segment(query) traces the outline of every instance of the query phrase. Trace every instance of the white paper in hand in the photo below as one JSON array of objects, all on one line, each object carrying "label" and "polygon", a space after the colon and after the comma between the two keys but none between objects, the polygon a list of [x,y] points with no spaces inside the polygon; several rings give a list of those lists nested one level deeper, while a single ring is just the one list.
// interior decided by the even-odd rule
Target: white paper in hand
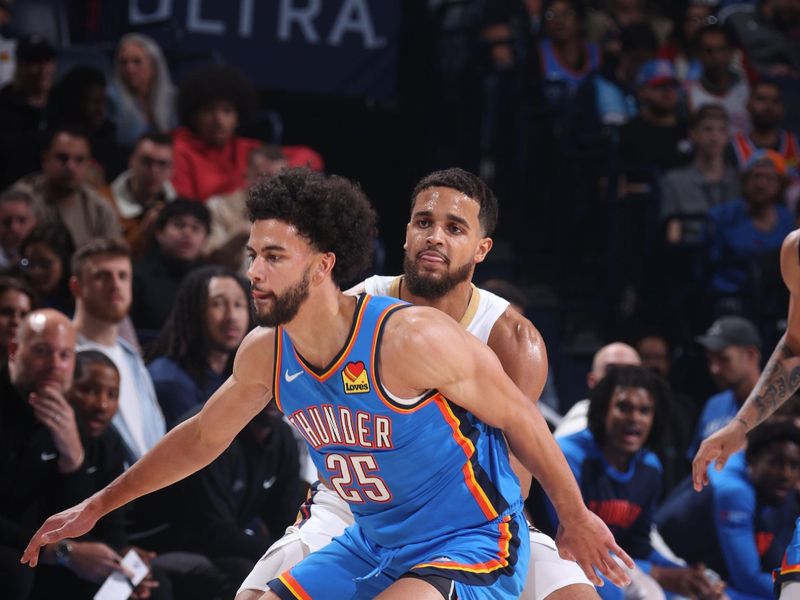
[{"label": "white paper in hand", "polygon": [[149,569],[142,559],[134,550],[130,550],[121,561],[121,565],[125,567],[132,575],[130,580],[122,573],[118,571],[113,572],[106,580],[95,595],[93,600],[127,600],[133,592],[134,587],[140,583],[146,576],[149,571]]}]

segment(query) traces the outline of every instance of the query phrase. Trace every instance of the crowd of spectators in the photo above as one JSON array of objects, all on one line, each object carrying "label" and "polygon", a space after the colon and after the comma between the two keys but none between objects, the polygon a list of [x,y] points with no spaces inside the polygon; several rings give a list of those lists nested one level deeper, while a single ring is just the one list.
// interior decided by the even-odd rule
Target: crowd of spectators
[{"label": "crowd of spectators", "polygon": [[[590,507],[610,525],[622,547],[637,560],[634,584],[649,597],[769,598],[768,572],[777,565],[800,507],[800,429],[795,405],[753,435],[748,451],[731,460],[705,493],[693,496],[685,479],[697,444],[732,418],[758,380],[764,356],[781,334],[788,300],[777,269],[781,241],[800,221],[800,101],[800,8],[793,0],[656,2],[640,0],[474,0],[469,32],[480,51],[482,155],[474,166],[498,189],[505,218],[496,240],[513,248],[506,271],[523,289],[495,280],[523,311],[539,302],[523,291],[536,284],[542,255],[553,263],[545,278],[565,306],[580,306],[600,342],[585,386],[588,398],[558,398],[559,372],[547,382],[547,414]],[[152,568],[135,592],[139,598],[230,598],[259,555],[290,525],[309,482],[308,466],[286,422],[267,408],[207,470],[107,518],[89,536],[45,547],[42,568],[34,572],[18,567],[19,553],[45,514],[77,502],[127,469],[173,427],[198,410],[231,373],[234,352],[251,327],[244,249],[249,229],[245,205],[248,187],[291,166],[325,170],[325,160],[315,149],[242,134],[262,116],[258,90],[232,65],[202,66],[175,82],[163,52],[149,36],[134,32],[119,39],[108,74],[91,65],[74,65],[56,78],[60,50],[35,33],[16,39],[13,67],[0,73],[0,305],[0,484],[11,493],[0,496],[0,572],[10,598],[90,597],[132,546]],[[541,529],[557,526],[544,498],[534,490],[527,504]],[[707,373],[682,359],[693,353],[707,361]],[[382,272],[383,248],[378,244],[372,271]],[[725,592],[705,569],[711,567],[727,585]],[[622,597],[609,584],[602,597]],[[701,530],[704,547],[691,543]]]}]

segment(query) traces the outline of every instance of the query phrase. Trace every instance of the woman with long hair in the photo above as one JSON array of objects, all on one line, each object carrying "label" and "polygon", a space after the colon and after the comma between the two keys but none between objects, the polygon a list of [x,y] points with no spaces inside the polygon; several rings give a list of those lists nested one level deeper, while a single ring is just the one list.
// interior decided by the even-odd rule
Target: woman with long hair
[{"label": "woman with long hair", "polygon": [[117,47],[114,64],[114,68],[108,91],[111,107],[111,114],[117,125],[117,139],[122,146],[132,146],[141,135],[150,131],[167,132],[173,129],[177,123],[175,102],[176,94],[164,55],[157,43],[146,35],[131,33],[122,37]]}]

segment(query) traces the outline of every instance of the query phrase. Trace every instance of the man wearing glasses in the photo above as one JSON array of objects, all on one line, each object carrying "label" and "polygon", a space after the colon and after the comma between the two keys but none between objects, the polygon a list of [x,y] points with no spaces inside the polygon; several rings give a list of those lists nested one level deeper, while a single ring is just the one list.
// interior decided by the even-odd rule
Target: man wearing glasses
[{"label": "man wearing glasses", "polygon": [[153,133],[146,133],[138,140],[129,159],[129,169],[118,176],[111,185],[114,203],[122,224],[124,236],[130,245],[135,256],[141,255],[151,234],[159,212],[164,205],[175,198],[176,193],[170,181],[172,173],[173,155],[171,138],[167,134]]}]

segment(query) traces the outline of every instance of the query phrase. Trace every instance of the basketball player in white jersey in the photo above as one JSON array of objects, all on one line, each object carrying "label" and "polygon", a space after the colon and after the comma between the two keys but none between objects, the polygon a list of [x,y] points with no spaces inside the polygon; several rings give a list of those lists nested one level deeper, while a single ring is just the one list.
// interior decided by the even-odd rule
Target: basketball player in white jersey
[{"label": "basketball player in white jersey", "polygon": [[[756,385],[732,421],[702,442],[693,462],[693,474],[694,488],[699,492],[709,481],[707,471],[711,463],[715,461],[717,470],[721,470],[731,455],[742,448],[746,441],[746,434],[772,414],[800,388],[800,230],[795,230],[786,237],[781,248],[780,265],[783,280],[790,293],[786,332],[777,345]],[[777,582],[781,600],[800,600],[800,519],[798,519],[793,538],[788,547]]]},{"label": "basketball player in white jersey", "polygon": [[[547,377],[547,356],[543,340],[534,326],[500,297],[474,286],[471,282],[476,264],[482,262],[492,247],[491,235],[497,222],[498,209],[495,195],[480,178],[459,168],[434,172],[420,181],[412,194],[412,215],[406,231],[404,277],[373,276],[349,292],[392,296],[416,304],[432,306],[448,314],[495,352],[508,375],[525,394],[535,402],[539,398]],[[287,529],[286,534],[270,548],[241,586],[235,600],[256,600],[266,590],[268,582],[323,546],[354,522],[346,503],[323,483],[317,482],[299,513],[297,523]],[[596,591],[578,564],[560,557],[554,540],[540,532],[531,529],[531,557],[523,600],[581,600],[598,598]],[[512,456],[512,464],[525,492],[530,488],[531,475]]]}]

